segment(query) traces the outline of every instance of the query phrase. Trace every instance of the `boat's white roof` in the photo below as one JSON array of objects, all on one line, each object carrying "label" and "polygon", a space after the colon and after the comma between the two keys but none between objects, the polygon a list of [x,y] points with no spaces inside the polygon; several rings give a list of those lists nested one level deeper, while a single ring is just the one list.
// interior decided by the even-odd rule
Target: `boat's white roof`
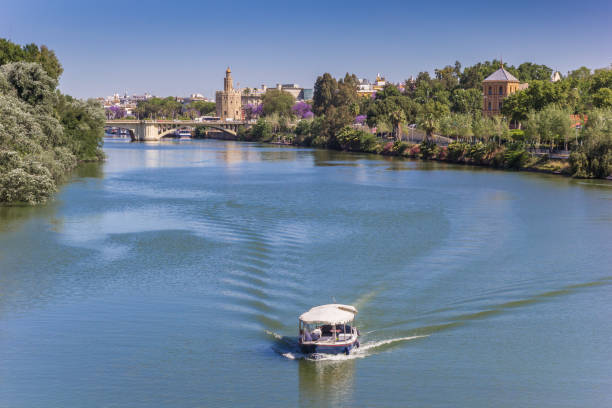
[{"label": "boat's white roof", "polygon": [[311,308],[310,310],[302,314],[299,318],[302,322],[309,324],[315,323],[336,324],[343,324],[352,321],[357,313],[357,309],[350,305],[336,304],[328,304]]}]

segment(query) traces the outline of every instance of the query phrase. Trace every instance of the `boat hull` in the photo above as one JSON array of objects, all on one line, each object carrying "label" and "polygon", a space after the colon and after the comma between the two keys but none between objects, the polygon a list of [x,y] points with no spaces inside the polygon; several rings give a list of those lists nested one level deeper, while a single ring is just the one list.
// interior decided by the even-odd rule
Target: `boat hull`
[{"label": "boat hull", "polygon": [[355,349],[359,347],[359,343],[358,339],[356,339],[349,343],[344,343],[331,345],[327,344],[314,344],[310,343],[306,344],[300,343],[300,348],[303,354],[343,354],[348,355]]}]

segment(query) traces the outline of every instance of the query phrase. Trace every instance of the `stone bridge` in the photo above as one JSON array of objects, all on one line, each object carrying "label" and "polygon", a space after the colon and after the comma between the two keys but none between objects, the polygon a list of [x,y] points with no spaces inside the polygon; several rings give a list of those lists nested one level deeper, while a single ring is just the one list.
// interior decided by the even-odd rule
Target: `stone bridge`
[{"label": "stone bridge", "polygon": [[115,127],[129,130],[133,141],[159,141],[164,137],[172,134],[179,129],[187,127],[204,126],[221,131],[232,136],[237,136],[237,131],[240,126],[250,127],[249,123],[245,121],[203,121],[177,120],[106,120],[106,127]]}]

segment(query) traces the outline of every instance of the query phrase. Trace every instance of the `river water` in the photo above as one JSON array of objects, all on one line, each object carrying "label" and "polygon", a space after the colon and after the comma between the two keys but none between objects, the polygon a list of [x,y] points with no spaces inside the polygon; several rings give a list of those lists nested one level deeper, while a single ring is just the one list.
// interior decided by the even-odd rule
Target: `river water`
[{"label": "river water", "polygon": [[[0,208],[0,407],[327,407],[612,407],[612,183],[378,157],[308,149],[210,140],[146,144],[106,141],[107,161],[102,165],[84,165],[47,206],[32,208]],[[335,301],[357,306],[362,346],[356,354],[313,361],[302,356],[296,348],[297,317],[309,307]]]}]

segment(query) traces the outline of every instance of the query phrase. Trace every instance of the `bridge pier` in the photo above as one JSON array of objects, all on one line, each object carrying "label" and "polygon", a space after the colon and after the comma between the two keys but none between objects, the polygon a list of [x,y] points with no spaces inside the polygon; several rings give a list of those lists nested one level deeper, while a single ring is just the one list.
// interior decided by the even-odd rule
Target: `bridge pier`
[{"label": "bridge pier", "polygon": [[158,141],[161,139],[159,135],[159,127],[157,123],[148,121],[144,121],[139,124],[138,129],[138,135],[135,140],[140,141]]}]

